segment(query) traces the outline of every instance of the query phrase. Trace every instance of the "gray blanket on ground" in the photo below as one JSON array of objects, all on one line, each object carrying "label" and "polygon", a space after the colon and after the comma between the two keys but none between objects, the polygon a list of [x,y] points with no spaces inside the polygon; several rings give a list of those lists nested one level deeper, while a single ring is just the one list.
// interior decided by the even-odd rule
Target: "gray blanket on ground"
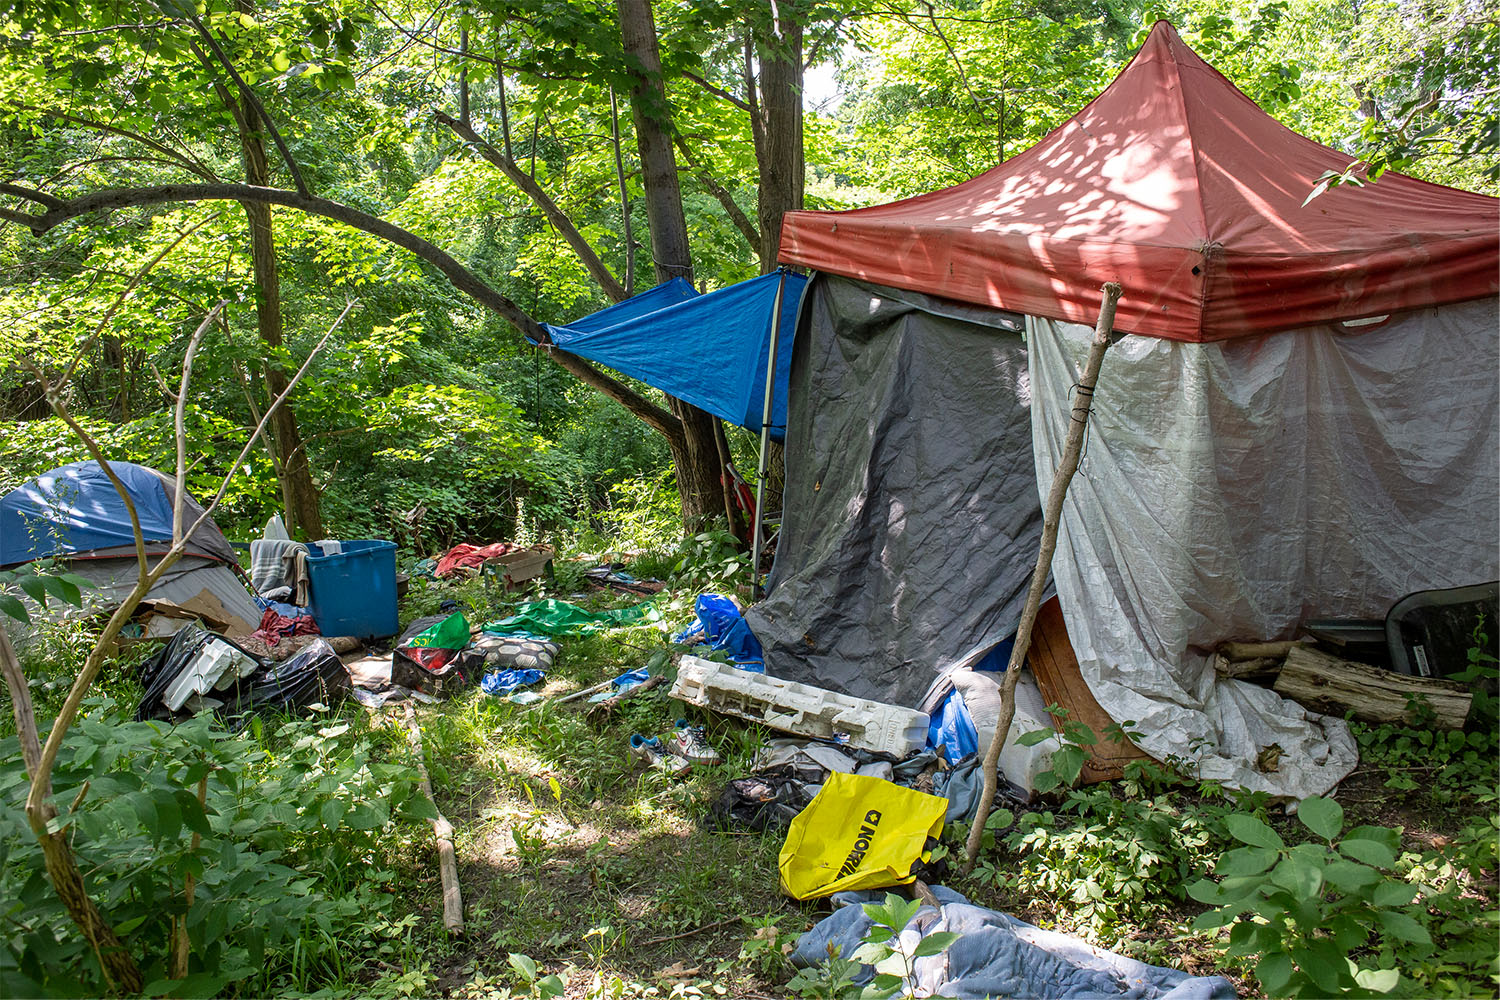
[{"label": "gray blanket on ground", "polygon": [[[1237,991],[1224,977],[1194,977],[1178,970],[1152,966],[1090,946],[1080,939],[1038,928],[1003,913],[972,905],[960,893],[938,886],[933,891],[943,905],[940,912],[924,906],[903,934],[903,943],[912,946],[926,934],[949,930],[961,935],[944,954],[915,960],[915,977],[918,996],[1017,998],[1129,998],[1133,1000],[1234,1000]],[[851,956],[872,926],[860,903],[882,901],[885,891],[838,893],[831,900],[840,907],[802,936],[790,961],[800,968],[825,960],[830,944],[839,948],[839,955]],[[873,975],[865,966],[864,983]]]}]

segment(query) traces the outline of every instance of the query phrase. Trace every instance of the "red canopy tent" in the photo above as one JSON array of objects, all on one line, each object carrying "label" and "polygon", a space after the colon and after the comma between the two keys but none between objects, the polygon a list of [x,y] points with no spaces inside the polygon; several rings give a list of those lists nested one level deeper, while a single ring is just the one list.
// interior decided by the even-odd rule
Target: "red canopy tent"
[{"label": "red canopy tent", "polygon": [[795,212],[784,217],[781,262],[1041,317],[1093,323],[1102,281],[1118,280],[1125,288],[1115,324],[1120,330],[1188,342],[1214,341],[1493,296],[1500,288],[1500,200],[1390,173],[1366,188],[1338,187],[1302,204],[1322,174],[1346,169],[1351,157],[1298,135],[1275,121],[1188,47],[1166,21],[1158,21],[1138,55],[1100,96],[1031,149],[960,185],[889,204],[843,212]]}]

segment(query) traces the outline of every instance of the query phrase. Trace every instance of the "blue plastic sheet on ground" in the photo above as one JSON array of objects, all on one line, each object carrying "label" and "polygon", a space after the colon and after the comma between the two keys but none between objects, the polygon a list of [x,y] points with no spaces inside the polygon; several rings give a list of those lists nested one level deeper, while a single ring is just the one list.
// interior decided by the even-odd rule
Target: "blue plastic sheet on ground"
[{"label": "blue plastic sheet on ground", "polygon": [[545,678],[545,670],[532,668],[495,671],[483,677],[480,684],[482,690],[487,694],[498,696],[508,695],[517,689],[537,683]]},{"label": "blue plastic sheet on ground", "polygon": [[934,749],[942,745],[945,751],[945,759],[953,764],[979,751],[977,731],[962,694],[955,687],[942,701],[930,716],[927,749]]},{"label": "blue plastic sheet on ground", "polygon": [[702,594],[695,601],[696,618],[690,625],[676,636],[673,641],[680,644],[700,641],[712,649],[726,651],[737,668],[757,673],[765,673],[762,645],[750,630],[737,605],[729,598],[715,594]]},{"label": "blue plastic sheet on ground", "polygon": [[[946,930],[961,935],[944,953],[914,960],[914,978],[918,996],[1093,998],[1129,998],[1133,1000],[1235,1000],[1235,986],[1224,977],[1195,977],[1179,970],[1149,965],[1094,947],[1077,938],[1038,928],[1009,915],[970,904],[962,895],[939,885],[932,887],[942,909],[924,906],[901,936],[909,951],[922,936]],[[826,960],[831,945],[839,948],[842,955],[853,955],[873,923],[858,904],[882,901],[885,891],[835,893],[831,901],[841,907],[802,936],[790,958],[793,965],[804,968]],[[860,985],[873,978],[873,970],[864,965]]]}]

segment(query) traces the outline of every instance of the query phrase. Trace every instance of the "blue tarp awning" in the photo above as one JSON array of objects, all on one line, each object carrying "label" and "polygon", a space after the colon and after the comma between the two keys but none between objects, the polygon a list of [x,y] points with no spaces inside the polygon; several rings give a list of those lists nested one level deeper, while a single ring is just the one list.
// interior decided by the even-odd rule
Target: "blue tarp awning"
[{"label": "blue tarp awning", "polygon": [[[768,274],[699,296],[685,279],[678,278],[564,326],[545,325],[554,346],[598,363],[646,383],[732,423],[757,432],[761,429],[772,315],[781,274]],[[786,272],[781,318],[770,436],[779,441],[785,436],[787,385],[797,310],[807,278]]]}]

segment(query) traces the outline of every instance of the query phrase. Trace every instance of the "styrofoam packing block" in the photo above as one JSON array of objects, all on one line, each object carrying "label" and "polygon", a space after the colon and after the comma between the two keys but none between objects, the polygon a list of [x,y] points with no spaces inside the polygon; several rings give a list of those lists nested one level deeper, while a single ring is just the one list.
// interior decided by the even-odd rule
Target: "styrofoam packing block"
[{"label": "styrofoam packing block", "polygon": [[672,697],[727,715],[732,715],[802,736],[831,739],[847,736],[849,745],[902,757],[925,748],[929,719],[926,713],[854,697],[808,685],[751,672],[693,656],[683,656],[671,693]]},{"label": "styrofoam packing block", "polygon": [[215,636],[209,639],[200,649],[194,658],[180,672],[168,687],[164,695],[164,703],[173,712],[180,711],[192,696],[206,694],[210,689],[225,690],[237,680],[252,673],[258,666],[257,661]]}]

